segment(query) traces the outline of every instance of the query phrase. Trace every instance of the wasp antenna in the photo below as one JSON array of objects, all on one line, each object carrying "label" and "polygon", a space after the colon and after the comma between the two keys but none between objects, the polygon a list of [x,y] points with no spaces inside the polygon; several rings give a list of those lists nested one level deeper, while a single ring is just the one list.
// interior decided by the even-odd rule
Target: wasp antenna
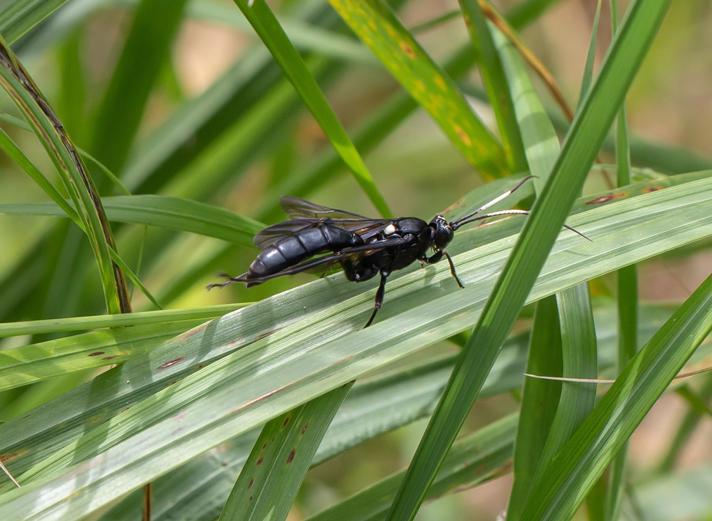
[{"label": "wasp antenna", "polygon": [[462,217],[457,220],[450,223],[454,230],[467,222],[471,222],[471,220],[474,216],[498,203],[511,195],[524,185],[528,181],[537,177],[533,175],[527,175],[514,186],[510,189],[502,193],[483,205],[473,212]]}]

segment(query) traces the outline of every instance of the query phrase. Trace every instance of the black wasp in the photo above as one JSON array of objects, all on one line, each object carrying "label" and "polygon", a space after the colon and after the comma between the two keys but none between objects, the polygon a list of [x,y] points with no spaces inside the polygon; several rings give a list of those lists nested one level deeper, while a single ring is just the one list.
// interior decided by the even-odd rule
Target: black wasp
[{"label": "black wasp", "polygon": [[514,209],[480,213],[510,195],[533,176],[528,176],[513,187],[485,204],[473,212],[453,221],[448,221],[441,215],[437,215],[428,223],[418,218],[374,219],[346,211],[322,206],[291,196],[281,197],[281,205],[291,219],[265,228],[254,237],[254,244],[262,250],[245,273],[235,277],[225,274],[226,282],[210,284],[208,288],[224,286],[242,281],[249,287],[283,275],[291,275],[316,268],[323,269],[336,263],[340,264],[348,280],[361,282],[380,274],[380,281],[375,298],[374,309],[365,327],[369,326],[382,306],[387,278],[392,271],[404,268],[416,260],[432,265],[445,257],[449,264],[451,274],[459,286],[464,287],[456,273],[454,264],[446,248],[453,238],[455,231],[465,224],[489,218],[507,215],[527,215],[527,211]]}]

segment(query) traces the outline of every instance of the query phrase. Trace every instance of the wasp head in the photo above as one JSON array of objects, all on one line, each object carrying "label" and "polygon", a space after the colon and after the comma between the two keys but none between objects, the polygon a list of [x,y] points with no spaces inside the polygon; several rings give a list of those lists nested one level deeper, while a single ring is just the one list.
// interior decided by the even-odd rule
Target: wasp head
[{"label": "wasp head", "polygon": [[438,215],[434,218],[433,218],[429,225],[432,231],[432,239],[437,250],[442,250],[450,243],[454,236],[454,231],[450,223],[441,215]]}]

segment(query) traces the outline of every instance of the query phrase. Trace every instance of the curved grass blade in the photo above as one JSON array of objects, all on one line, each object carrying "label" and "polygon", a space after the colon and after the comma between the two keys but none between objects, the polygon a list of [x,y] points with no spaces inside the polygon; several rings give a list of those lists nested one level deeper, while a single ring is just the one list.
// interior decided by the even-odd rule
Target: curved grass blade
[{"label": "curved grass blade", "polygon": [[27,73],[4,42],[0,39],[0,83],[32,125],[34,131],[53,162],[75,208],[82,222],[98,266],[107,307],[110,312],[130,311],[130,304],[122,271],[112,262],[110,250],[115,248],[110,227],[107,221],[93,182],[80,158],[76,149],[52,109]]},{"label": "curved grass blade", "polygon": [[[102,200],[109,221],[156,226],[179,231],[184,231],[221,239],[244,246],[254,247],[252,241],[254,234],[265,226],[258,222],[220,207],[187,199],[166,196],[142,195],[106,197]],[[17,203],[0,205],[0,213],[11,214],[53,216],[65,216],[64,211],[52,203]]]},{"label": "curved grass blade", "polygon": [[570,519],[593,485],[668,385],[712,329],[712,276],[705,280],[646,345],[627,365],[614,384],[583,423],[548,466],[541,472],[522,515],[522,519]]},{"label": "curved grass blade", "polygon": [[574,122],[547,184],[537,199],[518,242],[494,289],[454,372],[448,387],[422,439],[404,482],[389,514],[388,519],[409,520],[413,519],[439,467],[476,399],[480,389],[540,270],[544,264],[561,226],[583,184],[587,172],[608,130],[618,108],[654,36],[669,5],[669,0],[655,0],[645,2],[637,1],[631,4],[627,18],[615,41],[598,78]]},{"label": "curved grass blade", "polygon": [[[0,516],[41,509],[47,517],[59,512],[78,517],[165,473],[210,448],[329,390],[467,328],[479,313],[515,239],[511,235],[483,245],[482,234],[499,227],[488,227],[461,235],[457,247],[479,246],[454,257],[467,289],[456,291],[446,265],[426,270],[411,270],[394,279],[382,320],[366,330],[360,328],[373,303],[369,290],[332,278],[316,281],[250,306],[195,330],[127,363],[64,397],[61,402],[39,408],[33,418],[24,417],[21,432],[13,421],[0,426],[3,451],[20,455],[6,465],[17,475],[16,464],[42,462],[19,477],[24,488],[0,495]],[[564,232],[528,298],[531,302],[621,266],[712,235],[712,180],[708,178],[586,210],[569,221],[596,242],[594,247],[573,233]],[[108,422],[81,429],[81,441],[69,437],[71,446],[46,454],[32,448],[50,421],[64,409],[77,411],[77,404],[111,414]],[[145,399],[117,414],[115,406],[123,407],[131,394]],[[685,215],[668,210],[685,205]],[[67,465],[88,458],[81,465],[61,470]],[[156,394],[151,392],[170,382],[174,384]]]},{"label": "curved grass blade", "polygon": [[387,5],[379,0],[329,0],[331,4],[349,26],[374,53],[391,73],[413,97],[434,119],[453,144],[474,167],[483,175],[490,178],[502,177],[508,170],[502,154],[502,147],[487,129],[474,112],[450,77],[443,72],[399,21]]},{"label": "curved grass blade", "polygon": [[301,484],[320,443],[331,421],[352,387],[349,383],[280,416],[266,424],[257,440],[221,513],[218,521],[241,520],[247,521],[269,519],[275,521],[283,521],[287,516]]},{"label": "curved grass blade", "polygon": [[292,44],[267,4],[263,0],[249,7],[247,0],[235,0],[235,2],[268,48],[296,89],[345,163],[349,167],[357,181],[379,212],[384,216],[389,216],[391,213],[385,200],[378,190],[364,162],[331,108],[313,76],[307,68],[302,58]]}]

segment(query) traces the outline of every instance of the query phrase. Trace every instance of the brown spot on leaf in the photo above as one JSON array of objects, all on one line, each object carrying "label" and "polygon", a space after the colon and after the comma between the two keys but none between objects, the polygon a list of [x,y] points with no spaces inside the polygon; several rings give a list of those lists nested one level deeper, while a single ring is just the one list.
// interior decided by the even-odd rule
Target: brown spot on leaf
[{"label": "brown spot on leaf", "polygon": [[603,195],[590,200],[586,202],[587,205],[600,204],[616,199],[626,197],[627,193],[621,192],[620,193],[616,193]]},{"label": "brown spot on leaf", "polygon": [[261,456],[257,459],[256,464],[257,466],[258,464],[258,466],[262,464],[264,460],[262,456]]},{"label": "brown spot on leaf", "polygon": [[118,355],[110,355],[102,357],[103,360],[110,360],[118,357]]},{"label": "brown spot on leaf", "polygon": [[89,353],[88,356],[92,356],[91,357],[103,355],[105,353],[102,351],[94,351],[96,352]]},{"label": "brown spot on leaf", "polygon": [[665,188],[665,186],[659,185],[655,185],[657,186],[652,186],[644,188],[643,191],[645,193],[649,193],[661,190]]},{"label": "brown spot on leaf", "polygon": [[253,486],[254,482],[254,478],[251,478],[248,484],[248,489],[249,489]]},{"label": "brown spot on leaf", "polygon": [[467,146],[470,147],[472,142],[469,136],[460,126],[456,125],[454,125],[454,129],[455,131],[458,135],[461,141]]},{"label": "brown spot on leaf", "polygon": [[165,369],[173,366],[181,362],[186,358],[183,357],[178,357],[178,358],[166,361],[161,364],[158,368],[161,369]]},{"label": "brown spot on leaf", "polygon": [[283,422],[283,427],[286,427],[289,423],[291,419],[291,417],[290,416],[286,416]]},{"label": "brown spot on leaf", "polygon": [[412,47],[406,42],[402,42],[401,41],[400,46],[404,53],[410,57],[411,59],[415,59],[416,58],[416,54]]},{"label": "brown spot on leaf", "polygon": [[294,459],[296,452],[297,451],[293,448],[290,452],[287,458],[287,464],[291,463]]},{"label": "brown spot on leaf", "polygon": [[305,423],[302,427],[300,431],[301,434],[303,435],[306,431],[308,427],[308,423]]}]

